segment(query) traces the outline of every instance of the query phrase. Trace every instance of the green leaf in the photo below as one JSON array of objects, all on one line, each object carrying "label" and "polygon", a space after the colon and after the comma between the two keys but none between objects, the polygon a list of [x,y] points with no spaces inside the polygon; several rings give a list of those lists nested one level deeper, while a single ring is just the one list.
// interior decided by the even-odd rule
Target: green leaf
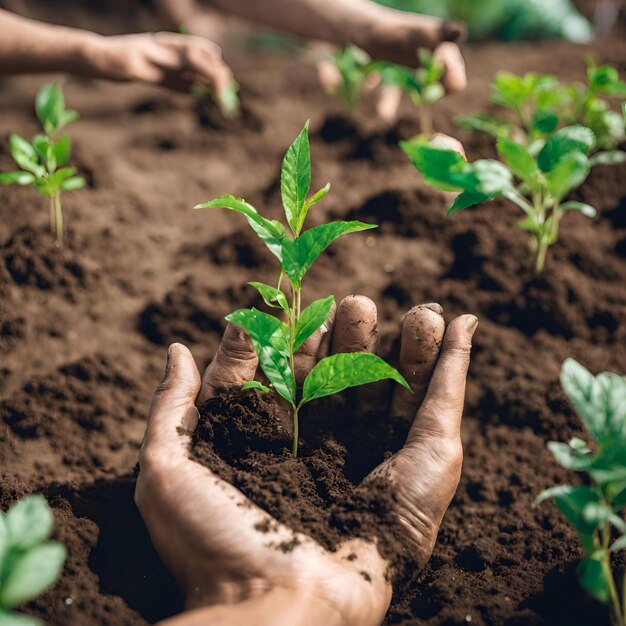
[{"label": "green leaf", "polygon": [[267,305],[273,308],[282,308],[287,313],[289,313],[289,307],[286,296],[280,289],[260,282],[249,282],[248,284],[256,288]]},{"label": "green leaf", "polygon": [[27,185],[32,184],[35,180],[35,176],[29,172],[21,171],[14,171],[12,172],[0,172],[0,185],[11,185],[9,184]]},{"label": "green leaf", "polygon": [[39,595],[55,582],[60,574],[66,557],[65,547],[55,542],[48,542],[31,548],[26,552],[17,557],[13,563],[10,572],[2,581],[2,586],[0,590],[0,605],[11,608],[19,605]]},{"label": "green leaf", "polygon": [[71,166],[62,168],[54,172],[49,178],[50,186],[55,189],[59,187],[61,183],[71,178],[76,172],[76,168]]},{"label": "green leaf", "polygon": [[240,309],[226,316],[225,320],[235,323],[246,331],[249,335],[258,355],[261,348],[267,346],[272,346],[282,354],[289,356],[289,350],[290,332],[288,326],[277,318],[254,308],[250,309]]},{"label": "green leaf", "polygon": [[386,379],[394,380],[410,391],[410,387],[402,375],[378,356],[368,353],[340,353],[320,360],[311,371],[304,382],[302,404],[318,398],[338,393],[348,388]]},{"label": "green leaf", "polygon": [[6,611],[0,608],[0,626],[44,626],[44,623],[40,620],[34,617],[12,612]]},{"label": "green leaf", "polygon": [[537,506],[547,499],[553,498],[556,504],[563,513],[572,526],[577,530],[582,537],[586,537],[592,535],[596,528],[596,524],[587,522],[583,515],[583,511],[589,503],[599,503],[599,498],[594,490],[585,486],[557,486],[545,490],[536,497],[533,503],[533,507]]},{"label": "green leaf", "polygon": [[303,213],[305,209],[306,198],[311,184],[311,165],[308,132],[309,123],[308,119],[303,129],[288,149],[283,160],[281,171],[281,195],[284,209],[288,224],[295,235],[299,234],[298,224],[303,223],[304,219]]},{"label": "green leaf", "polygon": [[376,228],[376,225],[355,221],[338,221],[316,226],[306,231],[294,241],[287,238],[283,239],[283,267],[290,281],[295,285],[299,287],[304,276],[313,263],[328,246],[339,237],[346,234]]},{"label": "green leaf", "polygon": [[487,113],[480,113],[473,115],[458,116],[455,120],[459,125],[468,130],[473,131],[484,132],[496,137],[503,135],[508,136],[511,130],[511,125],[500,121],[492,115]]},{"label": "green leaf", "polygon": [[557,442],[548,442],[547,446],[549,450],[553,455],[556,461],[562,466],[568,469],[575,470],[582,470],[589,466],[593,459],[588,453],[576,449],[569,445]]},{"label": "green leaf", "polygon": [[5,517],[5,521],[11,545],[23,549],[29,548],[47,539],[51,534],[53,526],[53,517],[52,512],[44,496],[38,494],[25,497],[11,506]]},{"label": "green leaf", "polygon": [[52,143],[46,135],[40,134],[33,136],[32,145],[36,152],[40,161],[47,164],[47,168],[50,172],[56,168],[57,162],[52,147]]},{"label": "green leaf", "polygon": [[595,208],[585,203],[576,201],[569,201],[559,205],[559,209],[564,210],[573,210],[578,211],[587,217],[591,218],[595,217],[597,212]]},{"label": "green leaf", "polygon": [[524,146],[510,139],[501,136],[497,140],[497,148],[498,152],[506,162],[509,167],[516,176],[525,182],[531,185],[535,184],[539,176],[539,171],[535,160]]},{"label": "green leaf", "polygon": [[589,158],[584,154],[580,152],[571,152],[562,158],[550,171],[545,174],[547,187],[553,198],[559,199],[566,195],[569,191],[577,187],[584,182],[588,175],[590,170]]},{"label": "green leaf", "polygon": [[298,225],[301,230],[302,225],[310,207],[323,199],[327,194],[330,189],[330,183],[327,183],[324,187],[317,191],[313,196],[306,200],[305,205],[305,210],[301,216],[302,218]]},{"label": "green leaf", "polygon": [[592,597],[601,602],[607,604],[610,598],[610,586],[606,571],[604,567],[600,561],[592,558],[583,558],[577,566],[577,574],[580,584]]},{"label": "green leaf", "polygon": [[587,429],[600,444],[611,435],[620,435],[626,432],[626,378],[610,373],[604,373],[595,377],[581,365],[573,359],[567,359],[564,363],[561,370],[561,384],[570,401],[582,419]]},{"label": "green leaf", "polygon": [[53,146],[52,150],[58,167],[62,167],[68,162],[71,151],[71,142],[69,137],[67,134],[63,134],[59,139]]},{"label": "green leaf", "polygon": [[301,313],[296,330],[293,348],[294,352],[324,323],[328,316],[334,302],[334,296],[329,296],[328,298],[317,300],[307,307]]},{"label": "green leaf", "polygon": [[76,190],[84,187],[86,183],[85,178],[78,176],[76,177],[71,177],[61,182],[60,187],[63,190]]},{"label": "green leaf", "polygon": [[498,161],[489,159],[482,159],[470,164],[471,170],[474,174],[477,180],[475,187],[475,191],[484,195],[491,197],[502,194],[512,186],[512,175],[510,170],[503,164]]},{"label": "green leaf", "polygon": [[2,563],[5,553],[8,548],[9,544],[9,539],[8,530],[6,526],[4,515],[0,511],[0,571],[2,571]]},{"label": "green leaf", "polygon": [[492,200],[491,196],[475,192],[465,191],[458,195],[451,206],[447,210],[447,215],[451,216],[465,209],[485,201]]},{"label": "green leaf", "polygon": [[549,137],[538,156],[538,164],[542,171],[549,172],[554,169],[559,162],[565,157],[573,153],[579,153],[585,155],[595,146],[595,135],[590,129],[580,125],[575,125],[562,128]]},{"label": "green leaf", "polygon": [[476,179],[467,170],[468,163],[460,153],[454,150],[441,148],[432,145],[421,139],[413,139],[409,141],[400,142],[400,147],[407,155],[415,167],[422,175],[427,183],[443,191],[475,191]]},{"label": "green leaf", "polygon": [[272,384],[277,393],[291,404],[295,406],[296,394],[296,388],[294,376],[289,364],[288,358],[271,345],[267,345],[261,347],[258,351],[259,362],[263,371]]},{"label": "green leaf", "polygon": [[45,84],[38,92],[36,96],[35,105],[36,116],[48,134],[55,130],[60,121],[60,117],[65,108],[65,104],[63,94],[61,88],[56,84]]},{"label": "green leaf", "polygon": [[599,164],[604,165],[609,165],[618,164],[626,161],[626,152],[619,150],[609,151],[599,152],[595,154],[590,157],[590,163],[592,167]]},{"label": "green leaf", "polygon": [[61,113],[56,129],[58,131],[69,123],[73,122],[80,118],[79,112],[72,110],[66,110]]},{"label": "green leaf", "polygon": [[37,177],[42,177],[45,172],[44,168],[40,165],[38,156],[33,146],[24,138],[16,134],[12,134],[9,139],[10,152],[13,159],[22,169],[32,173]]},{"label": "green leaf", "polygon": [[626,535],[621,536],[621,537],[614,541],[610,548],[610,552],[615,552],[621,550],[626,549]]},{"label": "green leaf", "polygon": [[245,382],[242,386],[242,390],[248,390],[252,389],[257,390],[264,392],[269,392],[270,388],[264,385],[258,381],[252,380],[254,381],[249,381]]},{"label": "green leaf", "polygon": [[442,98],[445,94],[445,90],[442,85],[437,83],[425,86],[422,90],[421,97],[423,101],[427,104],[432,104]]},{"label": "green leaf", "polygon": [[534,130],[542,134],[548,134],[554,132],[554,131],[558,125],[559,119],[555,113],[549,110],[537,110],[532,114],[531,124]]},{"label": "green leaf", "polygon": [[236,198],[231,195],[225,195],[205,203],[196,205],[193,209],[218,208],[223,208],[244,214],[248,220],[250,225],[261,238],[273,254],[280,260],[282,259],[282,241],[285,236],[284,229],[278,226],[278,222],[267,220],[260,215],[253,206],[247,203],[244,199]]}]

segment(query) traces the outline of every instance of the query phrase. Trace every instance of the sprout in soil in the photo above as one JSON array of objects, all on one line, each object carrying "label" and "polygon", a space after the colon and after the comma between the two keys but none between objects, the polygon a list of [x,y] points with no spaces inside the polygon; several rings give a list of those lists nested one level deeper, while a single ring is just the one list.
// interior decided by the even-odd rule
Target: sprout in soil
[{"label": "sprout in soil", "polygon": [[228,85],[218,92],[211,88],[207,87],[195,86],[191,88],[191,93],[199,102],[207,101],[211,101],[216,104],[225,119],[238,118],[242,110],[238,93],[239,89],[239,85],[236,81],[232,80]]},{"label": "sprout in soil", "polygon": [[63,545],[48,540],[53,528],[53,515],[44,497],[40,495],[31,495],[17,502],[4,514],[0,511],[0,624],[27,626],[42,626],[41,620],[13,612],[14,608],[27,602],[39,595],[55,582],[59,576],[66,558],[66,551]]},{"label": "sprout in soil", "polygon": [[59,134],[62,128],[79,117],[77,112],[65,108],[65,101],[61,88],[55,84],[46,84],[37,93],[35,105],[36,115],[45,133],[35,135],[30,143],[20,135],[12,134],[9,139],[11,157],[22,170],[0,173],[0,185],[31,185],[41,194],[49,198],[50,223],[52,233],[58,244],[62,244],[64,231],[63,212],[61,202],[61,191],[79,189],[86,185],[83,177],[75,176],[76,168],[67,165],[71,152],[71,143],[68,134]]},{"label": "sprout in soil", "polygon": [[334,56],[333,61],[339,72],[341,80],[337,93],[338,97],[344,102],[350,114],[354,115],[360,97],[363,84],[368,76],[375,74],[379,75],[382,84],[396,87],[409,96],[417,108],[422,133],[430,135],[432,131],[432,118],[429,107],[443,96],[445,91],[440,81],[444,70],[443,66],[433,59],[432,53],[426,49],[418,50],[420,67],[416,69],[405,66],[382,61],[372,61],[367,53],[353,45],[349,45]]},{"label": "sprout in soil", "polygon": [[555,76],[530,73],[521,76],[504,72],[498,74],[491,86],[491,101],[509,112],[508,120],[486,113],[458,117],[456,121],[469,130],[486,132],[493,135],[513,138],[530,146],[536,141],[543,139],[562,126],[581,125],[591,129],[595,134],[597,148],[612,150],[625,138],[625,125],[623,115],[611,109],[609,102],[602,97],[626,99],[626,83],[620,80],[617,69],[609,65],[597,66],[591,57],[586,57],[587,71],[587,83],[562,84]]},{"label": "sprout in soil", "polygon": [[[293,455],[298,456],[298,418],[300,409],[310,401],[340,392],[348,388],[390,378],[410,389],[401,374],[376,355],[367,353],[336,354],[319,361],[306,377],[301,392],[297,387],[294,371],[294,354],[302,345],[327,319],[334,301],[333,296],[318,300],[302,309],[302,284],[304,276],[318,256],[336,239],[345,234],[375,228],[376,225],[353,221],[338,221],[318,225],[303,231],[306,218],[311,207],[324,198],[330,187],[329,183],[308,198],[311,182],[311,164],[307,122],[304,128],[289,148],[283,160],[281,174],[281,195],[287,225],[291,231],[291,236],[282,221],[265,219],[245,200],[226,195],[194,208],[224,208],[242,213],[254,231],[281,263],[276,286],[255,282],[249,283],[258,290],[267,305],[279,311],[279,317],[254,309],[239,309],[225,318],[240,326],[249,334],[263,372],[276,392],[290,404],[293,415]],[[243,389],[257,389],[266,393],[270,389],[256,380],[244,385]],[[286,279],[289,295],[281,289]]]},{"label": "sprout in soil", "polygon": [[429,184],[441,190],[461,192],[447,211],[450,216],[474,205],[500,197],[510,200],[524,212],[525,216],[516,226],[532,235],[531,245],[535,258],[535,272],[542,273],[548,248],[558,241],[560,220],[567,211],[577,211],[588,217],[595,217],[596,209],[582,202],[565,200],[568,193],[583,183],[594,165],[622,162],[626,157],[626,153],[619,151],[592,152],[595,147],[595,136],[591,129],[578,125],[564,126],[546,139],[537,139],[530,145],[502,135],[497,138],[497,150],[502,161],[483,159],[470,163],[459,153],[443,146],[439,140],[430,141],[420,137],[401,143],[401,147]]},{"label": "sprout in soil", "polygon": [[626,504],[626,378],[607,372],[594,376],[575,360],[569,359],[564,362],[561,372],[562,387],[594,441],[592,451],[585,441],[577,437],[572,438],[569,443],[549,442],[548,447],[555,459],[562,467],[583,473],[586,477],[585,484],[576,486],[564,485],[546,489],[534,500],[534,507],[551,497],[579,534],[585,557],[578,563],[577,572],[581,586],[596,599],[613,607],[615,625],[626,626],[626,573],[622,585],[621,600],[611,563],[611,556],[618,551],[626,549],[626,522],[623,515]]}]

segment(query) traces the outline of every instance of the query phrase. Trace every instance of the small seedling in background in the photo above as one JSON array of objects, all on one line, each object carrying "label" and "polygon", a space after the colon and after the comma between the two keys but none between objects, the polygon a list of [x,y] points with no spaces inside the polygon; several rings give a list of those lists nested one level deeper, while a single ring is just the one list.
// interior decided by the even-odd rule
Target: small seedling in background
[{"label": "small seedling in background", "polygon": [[44,497],[40,495],[32,495],[13,504],[6,514],[0,513],[0,624],[8,626],[42,626],[42,622],[36,618],[13,612],[15,608],[38,596],[55,582],[59,576],[66,558],[66,549],[58,542],[47,541],[53,530],[53,515]]},{"label": "small seedling in background", "polygon": [[[279,317],[254,309],[241,309],[230,314],[226,319],[240,326],[249,334],[263,371],[277,393],[290,404],[293,415],[293,455],[297,457],[299,425],[298,418],[300,409],[310,401],[340,392],[348,388],[385,379],[392,379],[410,389],[402,375],[379,357],[369,353],[336,354],[319,361],[305,379],[302,390],[298,391],[294,371],[294,355],[300,347],[327,319],[334,301],[333,296],[315,301],[302,309],[302,284],[304,276],[316,259],[331,243],[344,234],[375,228],[376,225],[353,221],[339,221],[322,224],[303,231],[306,218],[311,207],[324,198],[330,187],[329,183],[310,197],[311,168],[308,123],[289,148],[284,158],[281,173],[281,193],[287,227],[280,220],[269,220],[260,215],[255,208],[243,200],[227,195],[195,207],[196,209],[223,208],[243,213],[251,227],[280,262],[280,270],[276,286],[255,282],[249,283],[257,289],[268,306],[281,312]],[[252,388],[267,392],[269,388],[256,381],[244,385],[244,389]],[[288,284],[289,295],[282,290],[284,278]]]},{"label": "small seedling in background", "polygon": [[65,108],[65,101],[61,88],[55,84],[47,84],[42,87],[36,97],[35,108],[36,114],[45,134],[36,134],[31,142],[16,134],[12,134],[9,139],[11,157],[22,170],[18,171],[0,173],[0,185],[31,185],[41,194],[49,198],[50,223],[52,233],[59,245],[63,242],[64,224],[61,197],[61,191],[80,189],[86,184],[84,178],[76,175],[76,167],[67,166],[71,152],[71,143],[68,135],[59,133],[67,124],[79,118],[78,112]]},{"label": "small seedling in background", "polygon": [[362,87],[368,75],[368,69],[372,62],[370,57],[366,52],[354,45],[348,45],[331,57],[331,60],[339,72],[340,80],[336,93],[337,97],[343,102],[349,114],[354,117],[361,95]]},{"label": "small seedling in background", "polygon": [[229,119],[239,117],[241,110],[240,100],[238,95],[239,87],[238,83],[233,80],[225,88],[218,92],[211,88],[198,86],[192,87],[191,92],[194,97],[200,101],[211,101],[216,104],[224,118]]},{"label": "small seedling in background", "polygon": [[381,84],[389,86],[395,86],[408,95],[417,108],[420,122],[420,131],[425,134],[432,134],[432,118],[429,107],[443,96],[445,91],[440,81],[444,70],[443,66],[434,60],[431,52],[423,48],[418,51],[420,65],[418,69],[382,61],[372,61],[364,51],[350,44],[332,58],[341,78],[337,93],[351,115],[355,114],[364,84],[367,78],[374,74],[380,75]]},{"label": "small seedling in background", "polygon": [[566,469],[582,472],[587,478],[585,485],[572,486],[568,485],[553,487],[542,492],[534,501],[534,507],[551,497],[578,533],[585,556],[576,569],[581,586],[601,603],[612,604],[616,626],[626,626],[626,574],[622,586],[621,600],[611,563],[611,556],[618,551],[626,549],[626,523],[622,515],[626,505],[626,378],[607,372],[594,376],[575,360],[569,359],[564,362],[561,372],[562,387],[594,441],[595,453],[590,450],[585,441],[577,437],[572,438],[569,443],[549,442],[548,447],[557,462]]},{"label": "small seedling in background", "polygon": [[507,136],[532,146],[533,142],[544,138],[563,126],[579,124],[590,128],[596,136],[596,147],[603,149],[614,149],[625,137],[625,127],[623,115],[611,109],[609,102],[601,97],[626,98],[626,83],[620,81],[618,71],[609,65],[597,66],[591,57],[587,57],[587,83],[562,84],[555,76],[530,73],[520,76],[505,72],[499,72],[491,86],[491,102],[513,113],[511,120],[486,113],[458,117],[458,123],[471,130],[486,132],[495,136]]},{"label": "small seedling in background", "polygon": [[441,146],[437,141],[431,142],[419,137],[399,144],[422,175],[427,183],[441,190],[461,192],[447,211],[450,216],[474,205],[500,197],[507,198],[524,212],[525,218],[516,225],[532,236],[532,249],[535,255],[535,272],[542,273],[548,248],[558,241],[560,220],[567,211],[577,211],[588,217],[595,216],[596,210],[586,203],[565,200],[566,195],[583,183],[594,165],[624,161],[625,153],[617,151],[591,153],[595,147],[595,136],[591,130],[579,125],[562,127],[547,139],[536,142],[532,148],[501,135],[497,141],[497,150],[502,161],[483,159],[470,163],[456,151]]},{"label": "small seedling in background", "polygon": [[431,52],[425,49],[420,49],[418,53],[420,64],[419,69],[414,69],[404,66],[383,62],[376,62],[371,65],[371,71],[379,72],[383,84],[395,86],[408,95],[417,109],[420,123],[420,132],[428,136],[433,132],[432,115],[429,107],[443,97],[445,90],[440,81],[443,75],[444,68],[441,64],[434,60]]}]

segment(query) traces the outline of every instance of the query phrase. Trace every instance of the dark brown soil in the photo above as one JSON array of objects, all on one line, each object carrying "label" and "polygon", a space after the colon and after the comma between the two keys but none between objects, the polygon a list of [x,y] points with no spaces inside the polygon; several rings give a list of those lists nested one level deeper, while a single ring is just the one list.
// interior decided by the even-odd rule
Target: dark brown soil
[{"label": "dark brown soil", "polygon": [[[416,303],[438,301],[449,319],[466,311],[479,316],[463,429],[465,460],[460,488],[445,518],[432,559],[407,592],[395,598],[386,624],[449,626],[468,623],[493,626],[608,624],[607,611],[580,592],[573,570],[580,555],[576,535],[550,503],[534,511],[529,504],[543,487],[575,479],[557,467],[546,449],[546,441],[584,434],[558,386],[561,361],[571,355],[592,370],[626,372],[626,165],[598,168],[575,197],[596,205],[600,214],[594,221],[575,214],[563,220],[561,241],[553,248],[544,277],[534,279],[525,237],[511,226],[518,214],[505,203],[486,206],[446,219],[443,199],[426,188],[394,143],[418,131],[409,105],[396,131],[380,132],[366,110],[352,126],[317,88],[314,69],[293,57],[228,55],[243,89],[247,116],[240,125],[202,124],[190,99],[142,86],[67,80],[66,100],[83,115],[72,127],[76,164],[89,180],[88,188],[65,194],[68,246],[54,249],[48,235],[46,202],[27,188],[0,188],[0,507],[33,490],[47,494],[55,511],[58,538],[69,547],[69,560],[60,582],[28,608],[54,626],[146,625],[173,614],[180,608],[180,593],[155,554],[132,501],[133,474],[151,395],[162,374],[167,342],[187,342],[202,367],[216,351],[226,311],[255,302],[246,280],[274,280],[274,262],[231,214],[190,211],[196,203],[226,192],[243,196],[273,218],[280,214],[278,175],[284,150],[310,116],[315,187],[331,180],[332,192],[314,211],[313,221],[337,216],[379,221],[379,231],[338,241],[310,272],[307,298],[363,292],[378,303],[383,350],[394,351],[401,314]],[[407,425],[372,421],[326,426],[312,414],[305,422],[303,459],[296,463],[284,455],[285,438],[248,436],[277,453],[274,482],[303,495],[303,501],[340,501],[386,452],[396,448]],[[626,43],[616,37],[586,48],[565,43],[475,46],[465,50],[472,82],[465,93],[442,100],[433,114],[436,128],[462,138],[471,158],[491,154],[487,141],[454,128],[453,115],[485,107],[488,81],[498,69],[551,71],[567,79],[582,78],[584,51],[626,69]],[[12,166],[5,143],[11,132],[34,135],[33,99],[42,77],[5,80],[0,85],[0,170]],[[222,428],[222,458],[213,457],[214,466],[272,511],[283,504],[244,476],[255,455],[242,454],[220,420],[202,425]],[[324,469],[338,459],[345,461],[343,473]],[[369,533],[364,520],[355,533]]]}]

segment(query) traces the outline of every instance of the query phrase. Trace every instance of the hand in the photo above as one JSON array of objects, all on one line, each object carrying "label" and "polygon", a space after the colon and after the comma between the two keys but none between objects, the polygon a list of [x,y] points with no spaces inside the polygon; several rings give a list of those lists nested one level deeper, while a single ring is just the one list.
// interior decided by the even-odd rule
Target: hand
[{"label": "hand", "polygon": [[[140,454],[140,468],[135,499],[159,554],[176,576],[184,592],[189,608],[212,606],[202,618],[217,624],[299,625],[375,626],[381,623],[391,600],[391,588],[385,577],[387,565],[373,543],[358,539],[348,541],[332,554],[311,539],[273,521],[270,516],[251,503],[239,491],[188,457],[189,440],[198,418],[196,404],[254,378],[259,363],[246,334],[230,323],[215,358],[201,378],[189,350],[178,343],[170,346],[165,377],[153,399],[146,434]],[[459,481],[462,458],[460,425],[472,336],[478,320],[469,314],[455,319],[446,329],[439,305],[414,307],[403,319],[399,367],[415,391],[414,396],[397,386],[391,411],[414,419],[405,446],[370,475],[389,481],[390,489],[395,490],[399,520],[405,528],[407,541],[414,545],[416,565],[424,566],[431,553],[441,521]],[[329,319],[325,326],[331,330],[324,336],[321,328],[300,348],[295,371],[300,379],[330,347],[332,352],[375,350],[377,337],[376,305],[368,299],[357,295],[345,299],[338,307],[335,320]],[[274,549],[267,544],[292,540],[295,534],[301,543],[288,554]],[[253,527],[271,520],[272,534],[261,534]],[[365,566],[371,574],[372,582],[366,582],[359,573]],[[350,552],[359,555],[356,561],[345,559]],[[371,397],[373,387],[362,391]],[[196,622],[174,620],[172,624]]]},{"label": "hand", "polygon": [[220,47],[204,38],[165,32],[150,33],[91,38],[85,53],[92,76],[121,81],[140,81],[164,86],[174,90],[188,92],[192,86],[210,87],[219,94],[233,82],[232,72],[223,60]]}]

